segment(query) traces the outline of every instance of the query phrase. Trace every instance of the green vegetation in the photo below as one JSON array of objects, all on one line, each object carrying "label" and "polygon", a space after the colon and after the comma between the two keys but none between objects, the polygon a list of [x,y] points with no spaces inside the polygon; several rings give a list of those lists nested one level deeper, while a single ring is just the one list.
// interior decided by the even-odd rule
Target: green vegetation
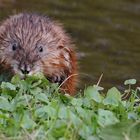
[{"label": "green vegetation", "polygon": [[[136,83],[135,79],[125,81],[125,85],[129,87],[122,95],[119,90],[114,87],[108,90],[106,97],[103,92],[103,88],[97,85],[91,86],[85,89],[83,95],[79,93],[76,97],[72,97],[68,95],[64,95],[58,92],[59,87],[55,84],[50,84],[45,78],[33,76],[34,77],[27,77],[26,80],[20,80],[18,76],[14,76],[10,82],[2,82],[0,90],[1,93],[0,98],[0,139],[5,140],[109,140],[139,140],[140,136],[140,107],[139,103],[140,101],[139,94],[139,90],[138,86],[134,91],[131,86]],[[128,97],[130,98],[126,100],[121,99]]]}]

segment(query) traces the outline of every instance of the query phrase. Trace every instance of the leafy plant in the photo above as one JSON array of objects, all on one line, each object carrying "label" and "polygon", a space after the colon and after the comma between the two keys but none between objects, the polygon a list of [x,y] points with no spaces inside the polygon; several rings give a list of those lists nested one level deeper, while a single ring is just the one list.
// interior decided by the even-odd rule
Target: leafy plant
[{"label": "leafy plant", "polygon": [[[107,94],[103,93],[103,88],[97,85],[91,86],[84,90],[84,95],[80,95],[80,94],[76,97],[72,97],[67,94],[59,93],[57,84],[53,84],[49,83],[47,79],[42,76],[36,76],[28,77],[24,80],[20,80],[19,76],[14,76],[10,82],[2,82],[0,89],[1,92],[0,97],[0,139],[7,140],[62,140],[109,140],[107,139],[116,140],[138,140],[140,137],[140,106],[139,104],[140,100],[138,95],[139,91],[137,87],[135,91],[129,87],[129,99],[125,100],[122,100],[122,96],[125,96],[119,90],[114,87],[108,90]],[[124,83],[127,85],[136,84],[135,80],[129,80]]]}]

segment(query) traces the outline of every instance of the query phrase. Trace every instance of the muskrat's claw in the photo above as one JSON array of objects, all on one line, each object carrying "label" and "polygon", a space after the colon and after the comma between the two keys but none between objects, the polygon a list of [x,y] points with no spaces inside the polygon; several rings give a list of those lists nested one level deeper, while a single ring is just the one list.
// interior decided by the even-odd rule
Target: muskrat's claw
[{"label": "muskrat's claw", "polygon": [[67,77],[61,76],[60,79],[59,84],[61,84],[66,78]]},{"label": "muskrat's claw", "polygon": [[53,83],[57,83],[61,84],[65,79],[65,77],[63,76],[54,76],[52,77],[47,77],[48,80]]}]

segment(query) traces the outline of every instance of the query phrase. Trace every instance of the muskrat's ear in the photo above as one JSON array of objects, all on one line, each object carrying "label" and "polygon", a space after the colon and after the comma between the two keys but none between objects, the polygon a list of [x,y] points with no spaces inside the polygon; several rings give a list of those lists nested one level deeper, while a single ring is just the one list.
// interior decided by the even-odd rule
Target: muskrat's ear
[{"label": "muskrat's ear", "polygon": [[63,45],[59,45],[58,48],[59,49],[63,49],[65,47]]},{"label": "muskrat's ear", "polygon": [[66,51],[70,51],[70,48],[64,45],[60,45],[59,44],[58,49],[62,49]]}]

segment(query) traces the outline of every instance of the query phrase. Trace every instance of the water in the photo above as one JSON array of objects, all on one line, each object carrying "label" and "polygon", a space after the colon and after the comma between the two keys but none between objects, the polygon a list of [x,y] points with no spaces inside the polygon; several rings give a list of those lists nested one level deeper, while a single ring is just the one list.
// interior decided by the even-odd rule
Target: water
[{"label": "water", "polygon": [[79,62],[80,67],[81,87],[97,83],[99,78],[102,73],[104,74],[101,82],[101,86],[107,87],[116,86],[122,89],[123,81],[130,78],[136,78],[139,82],[140,78],[140,0],[93,0],[46,0],[19,0],[0,0],[0,20],[4,19],[9,15],[24,11],[28,12],[32,12],[41,13],[49,16],[63,23],[66,29],[72,37],[75,42],[78,52],[80,57]]}]

